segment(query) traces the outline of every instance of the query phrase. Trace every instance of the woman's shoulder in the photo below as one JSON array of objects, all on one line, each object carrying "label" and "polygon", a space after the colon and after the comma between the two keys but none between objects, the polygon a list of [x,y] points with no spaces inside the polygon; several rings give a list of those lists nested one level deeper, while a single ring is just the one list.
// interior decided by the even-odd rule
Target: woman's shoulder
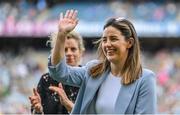
[{"label": "woman's shoulder", "polygon": [[88,68],[90,68],[94,66],[99,64],[100,63],[102,62],[99,60],[93,59],[95,60],[92,60],[88,62],[87,62],[85,66]]},{"label": "woman's shoulder", "polygon": [[148,75],[152,76],[155,76],[155,74],[152,70],[145,68],[143,68],[142,71],[142,76],[150,76]]},{"label": "woman's shoulder", "polygon": [[146,68],[143,68],[142,71],[141,77],[140,78],[143,83],[149,83],[147,84],[154,82],[155,82],[156,78],[156,74],[151,70]]}]

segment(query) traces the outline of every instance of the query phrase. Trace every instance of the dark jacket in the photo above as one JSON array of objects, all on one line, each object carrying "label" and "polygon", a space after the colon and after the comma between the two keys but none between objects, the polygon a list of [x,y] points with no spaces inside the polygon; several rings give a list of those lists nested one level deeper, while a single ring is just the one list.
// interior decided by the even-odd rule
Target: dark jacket
[{"label": "dark jacket", "polygon": [[[43,110],[44,114],[58,114],[56,113],[63,114],[68,114],[68,112],[65,107],[61,105],[59,98],[57,94],[50,90],[49,91],[49,86],[58,86],[58,82],[54,80],[50,77],[49,73],[47,73],[42,75],[40,81],[39,81],[37,89],[40,95],[41,99],[41,103],[43,107]],[[65,85],[63,85],[63,87],[69,99],[74,103],[76,99],[78,92],[79,88]]]}]

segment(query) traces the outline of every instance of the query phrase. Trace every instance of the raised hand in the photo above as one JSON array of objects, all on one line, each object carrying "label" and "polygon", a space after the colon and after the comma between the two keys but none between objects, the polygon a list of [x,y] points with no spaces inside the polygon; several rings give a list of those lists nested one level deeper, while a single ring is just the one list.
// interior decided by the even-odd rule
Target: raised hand
[{"label": "raised hand", "polygon": [[33,95],[29,97],[29,98],[31,105],[36,112],[42,112],[43,109],[41,103],[41,99],[39,93],[38,94],[37,89],[33,88]]},{"label": "raised hand", "polygon": [[67,33],[73,30],[76,26],[78,22],[77,15],[77,10],[67,10],[64,16],[62,12],[60,13],[60,17],[59,21],[58,28],[60,32],[64,32]]}]

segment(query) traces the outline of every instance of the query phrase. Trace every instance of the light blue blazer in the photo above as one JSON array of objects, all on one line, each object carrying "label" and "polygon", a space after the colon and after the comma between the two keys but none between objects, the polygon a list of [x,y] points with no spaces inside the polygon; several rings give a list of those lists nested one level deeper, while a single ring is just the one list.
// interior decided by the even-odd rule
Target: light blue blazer
[{"label": "light blue blazer", "polygon": [[[92,78],[89,73],[89,68],[98,63],[97,59],[86,64],[86,66],[80,67],[71,67],[66,64],[65,59],[63,59],[60,63],[55,66],[51,66],[50,57],[48,66],[49,72],[51,77],[56,80],[65,84],[81,87],[80,88],[75,104],[75,105],[72,111],[72,114],[96,114],[95,104],[98,90],[103,81],[105,80],[110,71],[108,70],[102,75],[97,78]],[[115,111],[111,114],[152,114],[156,113],[157,106],[156,85],[155,74],[151,71],[147,69],[143,69],[143,71],[141,77],[133,83],[129,85],[122,85],[119,92],[115,107]]]}]

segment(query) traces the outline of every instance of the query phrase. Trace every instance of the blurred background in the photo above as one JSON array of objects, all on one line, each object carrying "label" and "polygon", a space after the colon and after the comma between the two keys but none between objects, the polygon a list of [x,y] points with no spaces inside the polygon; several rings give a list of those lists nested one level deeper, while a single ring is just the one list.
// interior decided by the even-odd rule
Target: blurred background
[{"label": "blurred background", "polygon": [[96,49],[93,45],[92,42],[98,39],[101,35],[105,21],[111,17],[125,17],[132,21],[137,31],[141,43],[143,66],[153,70],[157,74],[158,108],[158,113],[175,114],[180,112],[180,1],[176,0],[97,0],[1,0],[0,3],[0,114],[14,113],[19,114],[23,113],[28,114],[30,113],[30,106],[28,98],[32,93],[32,88],[36,86],[41,75],[45,72],[47,72],[47,58],[50,53],[50,47],[46,45],[46,41],[50,38],[47,37],[53,32],[57,31],[57,24],[59,13],[69,9],[77,9],[79,12],[79,24],[76,28],[76,31],[82,34],[85,42],[86,50],[82,63],[85,64],[88,60],[96,58],[95,53]]}]

